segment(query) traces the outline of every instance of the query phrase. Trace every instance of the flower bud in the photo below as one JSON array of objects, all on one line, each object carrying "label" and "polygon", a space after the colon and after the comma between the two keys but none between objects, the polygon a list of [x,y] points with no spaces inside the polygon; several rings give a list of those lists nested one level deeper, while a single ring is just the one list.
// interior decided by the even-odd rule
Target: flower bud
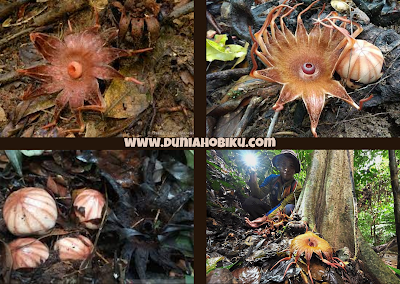
[{"label": "flower bud", "polygon": [[[344,79],[346,79],[346,83],[348,87],[355,89],[359,87],[357,83],[368,84],[377,81],[382,75],[382,68],[384,60],[384,57],[380,49],[376,46],[364,40],[355,40],[355,44],[347,53],[343,54],[336,67],[337,73]],[[354,84],[351,80],[356,81]]]},{"label": "flower bud", "polygon": [[80,222],[84,224],[87,228],[92,229],[99,229],[100,221],[102,216],[102,212],[105,202],[103,195],[99,191],[91,189],[87,189],[81,192],[75,199],[74,203],[74,207],[75,213]]},{"label": "flower bud", "polygon": [[54,227],[57,219],[57,206],[52,196],[43,189],[31,187],[23,188],[14,192],[9,195],[4,204],[3,211],[4,220],[9,231],[13,234],[18,236],[35,235],[35,234],[42,235],[44,234]]},{"label": "flower bud", "polygon": [[16,270],[20,268],[34,268],[38,267],[41,263],[45,262],[49,256],[49,251],[46,245],[39,241],[33,238],[20,238],[10,242],[9,246],[13,260],[13,269]]},{"label": "flower bud", "polygon": [[61,260],[83,260],[87,258],[92,251],[93,245],[91,241],[87,238],[81,235],[77,237],[66,237],[59,240],[54,244],[54,249],[59,251],[59,256]]}]

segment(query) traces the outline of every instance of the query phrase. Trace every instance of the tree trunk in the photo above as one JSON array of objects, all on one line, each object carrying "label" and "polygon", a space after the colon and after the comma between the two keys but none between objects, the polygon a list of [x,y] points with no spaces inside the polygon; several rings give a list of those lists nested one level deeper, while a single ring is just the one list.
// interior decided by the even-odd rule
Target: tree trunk
[{"label": "tree trunk", "polygon": [[309,170],[306,183],[296,207],[299,213],[312,229],[321,234],[330,244],[335,250],[345,247],[349,248],[353,256],[357,257],[362,261],[364,270],[372,279],[374,284],[389,284],[400,283],[400,281],[384,263],[380,259],[370,246],[363,238],[356,225],[357,215],[354,192],[353,169],[353,152],[348,150],[343,151],[335,150],[316,150],[313,154],[311,166]]},{"label": "tree trunk", "polygon": [[[389,164],[391,180],[391,184],[394,198],[394,209],[396,228],[397,243],[399,244],[400,242],[400,192],[399,185],[398,172],[398,168],[395,154],[395,150],[389,150]],[[400,269],[400,246],[398,246],[397,268]]]}]

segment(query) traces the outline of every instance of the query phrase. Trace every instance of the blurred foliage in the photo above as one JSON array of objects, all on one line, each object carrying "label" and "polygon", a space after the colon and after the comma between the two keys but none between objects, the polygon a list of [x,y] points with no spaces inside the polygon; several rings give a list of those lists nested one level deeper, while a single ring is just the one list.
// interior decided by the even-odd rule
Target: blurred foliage
[{"label": "blurred foliage", "polygon": [[24,155],[29,157],[34,156],[39,156],[45,151],[43,150],[5,150],[5,152],[11,164],[14,168],[20,177],[21,175],[22,177],[22,163],[23,157]]},{"label": "blurred foliage", "polygon": [[[222,188],[224,191],[229,190],[233,190],[242,194],[248,194],[249,187],[248,187],[247,183],[249,179],[250,167],[246,164],[244,156],[251,154],[255,156],[257,160],[257,165],[253,167],[256,170],[259,184],[261,184],[265,178],[272,174],[279,174],[279,172],[272,164],[273,157],[281,153],[281,150],[207,150],[207,185],[217,192]],[[301,163],[301,171],[294,177],[302,184],[304,184],[306,177],[308,168],[311,162],[311,156],[312,150],[294,150],[298,156]]]},{"label": "blurred foliage", "polygon": [[[260,183],[267,177],[272,174],[279,174],[279,171],[272,165],[272,161],[273,157],[281,153],[281,150],[222,150],[217,152],[223,159],[228,166],[237,170],[237,176],[232,175],[235,179],[239,180],[248,181],[249,177],[249,166],[246,165],[244,158],[245,155],[250,153],[254,155],[257,159],[258,164],[255,168]],[[304,184],[306,178],[307,170],[311,162],[311,154],[314,150],[294,150],[298,156],[301,163],[301,172],[295,175],[295,179],[297,180],[302,184]]]},{"label": "blurred foliage", "polygon": [[389,265],[386,265],[391,269],[398,275],[400,275],[400,270]]},{"label": "blurred foliage", "polygon": [[[396,235],[394,211],[394,205],[393,194],[391,186],[388,152],[387,150],[354,150],[354,177],[357,200],[358,200],[358,225],[363,235],[368,242],[374,245],[378,245],[386,243]],[[396,151],[396,157],[398,164],[400,160],[400,151]]]},{"label": "blurred foliage", "polygon": [[[396,235],[394,212],[394,205],[389,166],[388,150],[354,150],[354,181],[358,207],[359,216],[358,225],[363,235],[370,244],[377,245],[386,243]],[[249,189],[247,183],[249,179],[249,172],[250,168],[245,163],[244,156],[249,153],[253,154],[257,158],[258,164],[252,168],[256,169],[259,185],[269,174],[279,174],[279,172],[272,164],[272,158],[281,152],[280,150],[207,150],[207,189],[211,188],[217,192],[222,188],[225,194],[231,190],[246,195]],[[294,177],[303,185],[304,185],[311,162],[313,150],[294,150],[298,156],[301,163],[301,171]],[[397,164],[399,164],[400,158],[400,151],[396,151]],[[235,208],[224,208],[234,212]]]}]

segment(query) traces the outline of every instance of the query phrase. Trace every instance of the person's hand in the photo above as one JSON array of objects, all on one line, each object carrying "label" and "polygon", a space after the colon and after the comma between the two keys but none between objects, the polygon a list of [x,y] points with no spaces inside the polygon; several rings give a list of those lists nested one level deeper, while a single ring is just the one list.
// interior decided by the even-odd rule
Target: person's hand
[{"label": "person's hand", "polygon": [[266,223],[267,219],[267,216],[264,215],[264,216],[258,218],[252,221],[250,221],[246,216],[245,219],[246,223],[251,227],[256,228]]},{"label": "person's hand", "polygon": [[256,175],[256,169],[252,167],[250,167],[249,170],[249,174],[252,175]]},{"label": "person's hand", "polygon": [[258,223],[256,223],[252,221],[251,221],[246,217],[245,216],[245,221],[247,224],[248,225],[251,227],[255,228],[259,227]]}]

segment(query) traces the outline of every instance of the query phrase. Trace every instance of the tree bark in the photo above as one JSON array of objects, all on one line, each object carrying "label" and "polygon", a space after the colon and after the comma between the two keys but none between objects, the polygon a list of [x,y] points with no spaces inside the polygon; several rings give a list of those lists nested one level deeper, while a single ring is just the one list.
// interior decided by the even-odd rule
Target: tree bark
[{"label": "tree bark", "polygon": [[321,234],[322,237],[327,240],[335,250],[345,247],[349,248],[353,257],[358,257],[362,262],[364,270],[376,284],[399,284],[400,281],[382,261],[363,238],[356,225],[357,215],[354,193],[353,168],[353,151],[325,150],[316,150],[313,154],[311,166],[309,170],[305,186],[296,205],[296,209],[304,220],[308,222],[310,228]]},{"label": "tree bark", "polygon": [[[400,191],[399,187],[398,168],[396,159],[395,150],[389,150],[389,164],[391,180],[391,184],[394,198],[394,212],[395,216],[396,232],[397,242],[399,245],[400,241]],[[400,269],[400,246],[398,246],[397,268]]]}]

